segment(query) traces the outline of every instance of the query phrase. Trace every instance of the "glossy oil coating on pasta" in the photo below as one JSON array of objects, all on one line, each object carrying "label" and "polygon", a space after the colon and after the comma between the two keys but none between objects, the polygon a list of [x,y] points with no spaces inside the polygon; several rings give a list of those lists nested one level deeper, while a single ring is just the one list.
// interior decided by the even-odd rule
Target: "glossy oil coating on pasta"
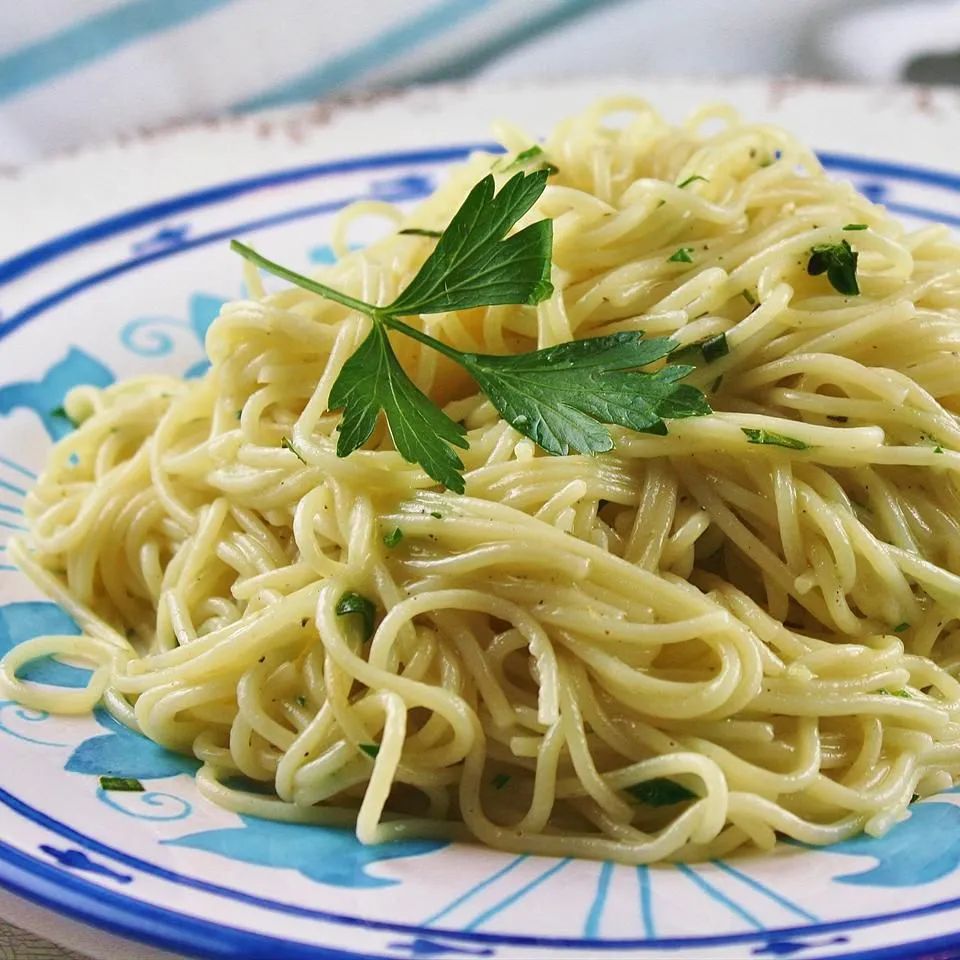
[{"label": "glossy oil coating on pasta", "polygon": [[[779,834],[822,845],[864,830],[879,835],[901,818],[912,797],[950,787],[960,770],[960,420],[960,250],[939,226],[909,234],[881,208],[825,175],[811,151],[778,129],[746,124],[728,109],[711,108],[672,128],[644,103],[619,98],[564,122],[543,144],[558,172],[524,222],[554,219],[553,296],[537,307],[501,306],[409,320],[460,349],[505,354],[618,331],[641,330],[691,343],[724,331],[729,351],[691,374],[716,413],[671,423],[665,438],[614,428],[615,450],[600,456],[549,457],[503,422],[470,380],[437,354],[405,341],[396,347],[414,381],[468,429],[465,496],[445,492],[394,451],[385,427],[348,459],[335,456],[337,413],[326,410],[331,384],[368,329],[367,318],[298,288],[268,294],[248,271],[252,299],[227,305],[207,336],[212,368],[202,380],[144,379],[72,392],[66,407],[81,426],[57,446],[29,502],[30,533],[12,552],[25,571],[80,622],[85,636],[41,638],[16,648],[2,664],[4,692],[38,708],[83,713],[102,700],[117,717],[163,745],[201,758],[200,790],[230,809],[279,819],[354,825],[365,843],[412,836],[472,838],[505,850],[647,862],[720,856],[746,843],[769,849]],[[388,303],[414,275],[434,240],[393,234],[361,252],[345,253],[350,217],[379,212],[398,225],[440,230],[495,158],[476,154],[409,216],[382,204],[362,204],[343,216],[336,239],[344,255],[321,279],[368,302]],[[98,665],[88,690],[45,690],[14,679],[19,664],[50,652],[84,657]],[[845,296],[807,269],[812,246],[846,240],[859,252],[859,296]],[[368,597],[379,611],[375,635],[365,642],[359,618],[335,613],[345,591]],[[690,791],[679,803],[650,805],[637,785],[666,777]],[[235,786],[238,774],[271,785],[275,798]],[[503,129],[509,152],[529,147],[529,135]],[[792,443],[755,443],[760,429]]]}]

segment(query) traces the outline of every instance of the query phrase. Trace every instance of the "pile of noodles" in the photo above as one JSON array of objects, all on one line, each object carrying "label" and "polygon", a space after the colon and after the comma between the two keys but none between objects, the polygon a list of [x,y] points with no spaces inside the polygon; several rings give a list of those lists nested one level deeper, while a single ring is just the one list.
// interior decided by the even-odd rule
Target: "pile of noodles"
[{"label": "pile of noodles", "polygon": [[[354,826],[364,843],[403,837],[471,837],[503,850],[609,858],[630,863],[720,856],[746,843],[769,849],[779,833],[813,845],[889,829],[913,799],[949,787],[960,772],[960,363],[960,250],[941,226],[910,232],[848,185],[828,179],[810,150],[779,129],[745,124],[729,109],[711,108],[672,128],[642,101],[608,100],[561,124],[542,146],[558,171],[524,221],[554,219],[553,297],[538,306],[499,306],[409,320],[460,349],[505,354],[613,332],[641,330],[691,343],[725,331],[729,354],[699,367],[689,379],[706,393],[715,415],[671,422],[666,438],[612,428],[616,448],[606,455],[550,457],[506,424],[460,369],[408,339],[395,345],[414,381],[469,431],[465,496],[448,493],[396,453],[382,423],[365,449],[339,460],[335,451],[339,413],[326,409],[332,381],[369,329],[366,317],[296,287],[269,294],[249,271],[250,299],[227,305],[207,336],[212,369],[199,381],[152,377],[71,392],[66,409],[81,426],[55,447],[28,504],[30,534],[11,549],[19,565],[83,627],[83,637],[45,637],[14,648],[1,667],[5,692],[32,706],[78,714],[101,701],[120,720],[159,743],[204,761],[197,779],[204,796],[235,811],[279,819]],[[348,255],[350,219],[376,212],[399,226],[441,229],[496,158],[479,153],[453,171],[437,193],[408,215],[382,203],[361,203],[341,217],[334,240],[343,257],[320,275],[327,284],[369,302],[388,303],[416,273],[435,240],[396,234]],[[846,240],[859,252],[860,296],[844,296],[806,271],[812,246]],[[87,690],[40,688],[14,676],[26,660],[52,653],[94,663]],[[376,608],[376,633],[367,641],[360,617],[335,612],[346,591],[368,598]],[[790,437],[792,447],[751,442],[743,427]],[[511,153],[530,146],[530,136],[503,129]]]}]

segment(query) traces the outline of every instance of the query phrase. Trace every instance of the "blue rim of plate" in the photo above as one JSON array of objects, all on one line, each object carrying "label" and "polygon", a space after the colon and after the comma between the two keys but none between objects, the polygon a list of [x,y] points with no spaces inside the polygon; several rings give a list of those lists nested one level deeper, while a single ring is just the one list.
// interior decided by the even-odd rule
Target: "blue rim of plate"
[{"label": "blue rim of plate", "polygon": [[[158,948],[218,960],[273,960],[281,954],[291,960],[379,960],[370,953],[361,954],[257,933],[201,919],[109,890],[0,841],[0,887],[46,908],[116,935],[128,937]],[[333,914],[267,900],[175,874],[89,838],[0,789],[0,802],[23,817],[98,854],[140,870],[231,899],[346,926],[361,927],[451,942],[436,945],[457,953],[456,943],[570,948],[670,950],[776,941],[872,926],[934,914],[960,907],[960,897],[899,912],[823,923],[714,936],[600,940],[444,930]],[[476,143],[357,157],[285,169],[228,182],[143,205],[68,232],[0,262],[0,287],[86,246],[184,212],[229,201],[260,190],[338,174],[404,166],[442,164],[462,159],[473,151],[503,152],[497,143]],[[0,324],[0,340],[61,302],[126,272],[248,231],[269,228],[341,208],[344,202],[298,208],[210,233],[160,250],[127,259],[82,278],[33,302]],[[918,166],[832,152],[820,152],[817,156],[828,170],[906,181],[960,193],[960,175]],[[959,931],[908,943],[841,954],[844,960],[921,959],[960,946]],[[891,212],[960,227],[960,216],[910,204],[886,203]]]}]

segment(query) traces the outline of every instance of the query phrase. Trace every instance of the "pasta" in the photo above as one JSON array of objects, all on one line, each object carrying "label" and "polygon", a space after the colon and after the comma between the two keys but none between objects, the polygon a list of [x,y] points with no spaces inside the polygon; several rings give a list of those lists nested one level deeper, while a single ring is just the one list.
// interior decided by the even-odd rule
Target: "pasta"
[{"label": "pasta", "polygon": [[[227,305],[207,336],[212,369],[199,381],[152,377],[71,392],[65,408],[80,427],[57,445],[28,503],[30,534],[10,547],[17,564],[81,624],[83,636],[38,638],[12,650],[0,669],[3,691],[32,707],[79,714],[102,702],[118,719],[162,745],[200,758],[199,790],[225,808],[270,818],[352,826],[365,844],[416,836],[474,839],[504,850],[643,863],[718,857],[746,844],[769,850],[779,836],[824,845],[863,831],[879,836],[903,816],[912,799],[950,787],[960,772],[960,387],[960,249],[941,226],[910,232],[848,185],[828,179],[812,152],[781,130],[742,122],[729,108],[709,107],[673,128],[640,100],[608,99],[559,125],[542,147],[557,172],[529,217],[553,218],[553,295],[538,306],[497,306],[413,319],[458,349],[510,354],[600,334],[640,330],[692,345],[724,333],[725,354],[700,359],[689,379],[708,395],[714,414],[670,422],[666,437],[612,428],[616,448],[600,456],[548,456],[502,420],[485,396],[441,356],[406,342],[397,348],[414,381],[468,430],[465,496],[446,491],[397,453],[382,423],[363,450],[338,459],[330,387],[370,324],[357,312],[296,287],[269,293],[248,266],[249,299]],[[342,256],[323,281],[375,304],[396,296],[432,248],[430,237],[392,234],[359,252],[347,251],[352,217],[380,213],[392,224],[439,230],[497,158],[477,153],[409,217],[381,204],[358,204],[341,218],[334,240]],[[95,667],[85,690],[42,688],[16,678],[24,662],[51,654],[85,659]],[[858,251],[860,295],[843,294],[808,269],[813,248],[846,241]],[[371,601],[378,617],[372,639],[340,603],[347,594]],[[530,137],[507,126],[500,131],[508,153],[528,148]]]}]

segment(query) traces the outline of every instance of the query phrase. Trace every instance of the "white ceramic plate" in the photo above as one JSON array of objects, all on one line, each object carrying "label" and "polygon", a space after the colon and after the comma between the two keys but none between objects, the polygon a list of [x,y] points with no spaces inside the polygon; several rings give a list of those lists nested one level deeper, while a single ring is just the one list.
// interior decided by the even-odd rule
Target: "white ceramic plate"
[{"label": "white ceramic plate", "polygon": [[[105,715],[65,720],[0,702],[0,885],[70,916],[162,947],[201,957],[260,958],[634,958],[918,957],[960,946],[960,804],[952,794],[924,801],[883,840],[858,839],[817,851],[782,844],[774,853],[700,865],[635,868],[605,863],[512,856],[481,848],[420,842],[364,849],[348,832],[255,821],[210,806],[199,798],[190,775],[195,766],[122,729]],[[181,130],[46,164],[0,184],[0,451],[0,538],[21,526],[22,499],[52,440],[69,427],[52,413],[69,387],[157,370],[190,375],[203,368],[202,337],[222,301],[241,294],[238,264],[225,245],[230,236],[246,237],[294,268],[326,261],[331,216],[351,199],[373,196],[407,205],[428,193],[450,164],[487,139],[488,121],[500,115],[518,119],[536,134],[602,92],[641,91],[675,119],[699,101],[724,95],[753,115],[785,122],[820,150],[828,167],[915,223],[938,220],[960,225],[960,176],[949,171],[960,115],[947,95],[755,85],[630,84],[614,81],[537,89],[428,91],[335,113],[307,111]],[[76,628],[6,563],[0,545],[0,653],[33,635]],[[31,670],[33,678],[69,686],[84,682],[78,668],[46,661]],[[97,776],[106,773],[137,777],[148,785],[143,794],[103,794]]]}]

